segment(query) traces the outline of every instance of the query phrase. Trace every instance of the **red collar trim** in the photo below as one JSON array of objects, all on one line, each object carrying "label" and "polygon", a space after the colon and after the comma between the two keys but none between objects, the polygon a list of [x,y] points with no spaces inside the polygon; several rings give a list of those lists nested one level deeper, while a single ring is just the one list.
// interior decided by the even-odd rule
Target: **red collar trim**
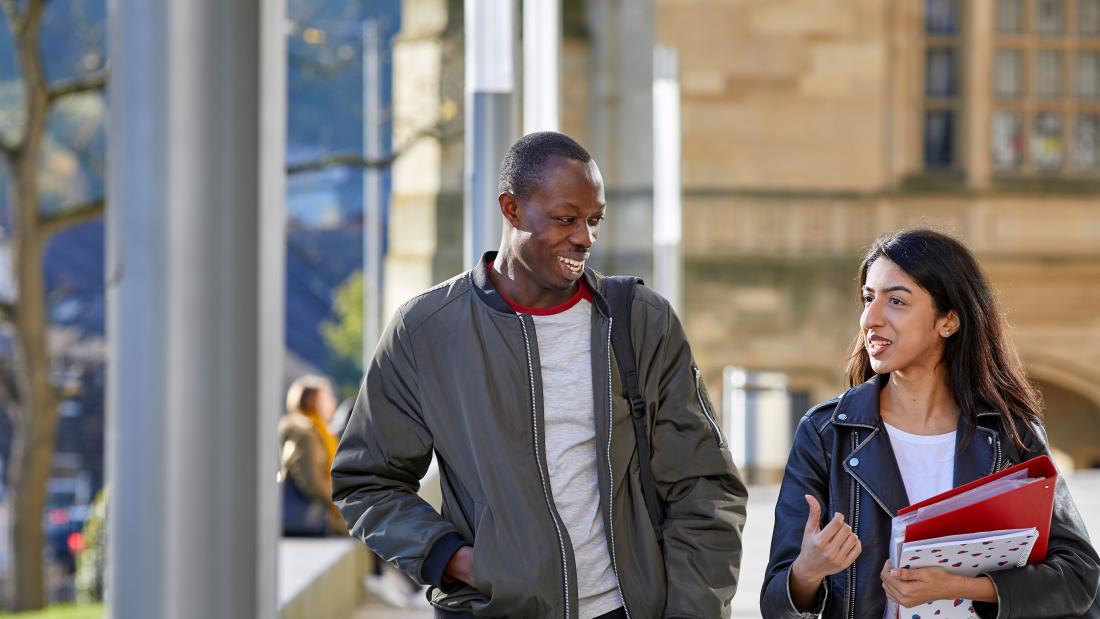
[{"label": "red collar trim", "polygon": [[[545,308],[534,308],[521,305],[508,298],[504,293],[499,290],[496,291],[504,301],[517,313],[524,313],[536,316],[547,316],[561,313],[570,309],[583,299],[592,302],[593,294],[591,289],[584,278],[578,280],[579,285],[577,292],[568,300],[556,306]],[[487,268],[492,269],[494,263],[489,261]]]}]

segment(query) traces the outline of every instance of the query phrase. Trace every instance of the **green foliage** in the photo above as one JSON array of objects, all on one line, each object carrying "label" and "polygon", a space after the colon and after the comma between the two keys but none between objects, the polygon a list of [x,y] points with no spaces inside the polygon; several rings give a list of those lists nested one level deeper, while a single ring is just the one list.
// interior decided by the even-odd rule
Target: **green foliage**
[{"label": "green foliage", "polygon": [[332,377],[339,386],[340,397],[348,397],[355,394],[362,371],[363,327],[363,301],[364,281],[362,271],[356,271],[336,289],[333,295],[333,312],[336,320],[323,322],[320,327],[323,338],[335,357],[332,366]]},{"label": "green foliage", "polygon": [[50,606],[42,610],[18,613],[0,613],[0,619],[102,619],[105,615],[105,609],[103,604],[83,605],[72,605],[71,604]]},{"label": "green foliage", "polygon": [[106,563],[105,558],[107,545],[106,541],[107,487],[105,486],[97,495],[91,506],[91,514],[84,526],[83,533],[85,545],[77,557],[75,582],[77,601],[88,604],[104,601],[104,594]]}]

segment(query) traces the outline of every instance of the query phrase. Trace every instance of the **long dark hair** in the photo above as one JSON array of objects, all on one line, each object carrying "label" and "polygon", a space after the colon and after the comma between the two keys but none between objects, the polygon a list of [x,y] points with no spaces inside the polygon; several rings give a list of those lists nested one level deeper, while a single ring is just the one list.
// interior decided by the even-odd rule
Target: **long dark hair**
[{"label": "long dark hair", "polygon": [[[1028,380],[1012,343],[1006,335],[1006,323],[995,293],[983,274],[973,254],[961,242],[947,235],[928,229],[908,229],[884,236],[876,240],[861,262],[858,275],[860,290],[864,286],[870,266],[881,256],[893,262],[930,294],[939,316],[955,309],[960,323],[959,329],[946,340],[943,357],[954,398],[961,412],[975,426],[978,412],[991,409],[1003,413],[1005,431],[1017,446],[1024,447],[1018,425],[1041,420],[1041,401],[1038,393]],[[850,387],[860,384],[874,377],[861,328],[852,346],[847,372]]]}]

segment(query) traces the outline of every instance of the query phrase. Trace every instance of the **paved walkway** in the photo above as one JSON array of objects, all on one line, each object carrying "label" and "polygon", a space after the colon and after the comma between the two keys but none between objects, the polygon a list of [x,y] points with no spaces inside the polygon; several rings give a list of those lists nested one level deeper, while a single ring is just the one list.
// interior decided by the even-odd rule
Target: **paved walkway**
[{"label": "paved walkway", "polygon": [[[733,602],[733,618],[738,619],[760,619],[758,602],[768,555],[774,518],[774,507],[778,494],[778,486],[752,486],[750,490],[748,517],[744,533],[744,556],[739,587]],[[1070,489],[1084,518],[1093,540],[1100,541],[1100,470],[1088,470],[1078,472],[1069,478]],[[352,619],[432,619],[433,615],[430,610],[397,610],[386,607],[377,602],[372,602],[359,611]]]}]

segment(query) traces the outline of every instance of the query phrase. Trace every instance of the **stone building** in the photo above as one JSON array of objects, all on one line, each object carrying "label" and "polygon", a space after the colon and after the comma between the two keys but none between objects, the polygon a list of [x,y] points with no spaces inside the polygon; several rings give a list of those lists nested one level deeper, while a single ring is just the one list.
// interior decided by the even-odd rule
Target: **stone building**
[{"label": "stone building", "polygon": [[[1002,298],[1020,355],[1045,396],[1051,440],[1081,467],[1100,464],[1100,131],[1100,0],[563,0],[562,91],[563,128],[591,149],[605,174],[610,211],[598,257],[605,271],[649,273],[652,199],[652,47],[659,42],[679,52],[683,139],[684,319],[712,394],[719,395],[725,366],[785,374],[794,420],[809,403],[830,397],[844,388],[842,370],[860,312],[854,278],[860,254],[877,235],[909,224],[931,225],[960,236],[976,250]],[[462,149],[461,140],[421,142],[395,166],[387,282],[388,306],[461,270]],[[395,50],[395,142],[444,111],[462,106],[462,2],[455,0],[404,0],[403,30]]]}]

